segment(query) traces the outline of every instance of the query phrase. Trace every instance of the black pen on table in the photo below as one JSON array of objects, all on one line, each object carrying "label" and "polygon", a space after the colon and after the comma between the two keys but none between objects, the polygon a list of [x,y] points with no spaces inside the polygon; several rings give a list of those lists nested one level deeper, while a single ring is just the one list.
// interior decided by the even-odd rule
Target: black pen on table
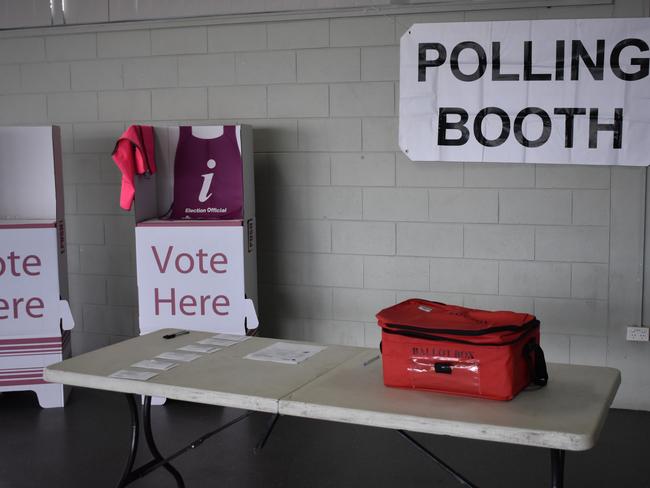
[{"label": "black pen on table", "polygon": [[377,360],[378,360],[380,356],[378,355],[368,360],[363,363],[363,367],[365,367]]},{"label": "black pen on table", "polygon": [[190,333],[190,331],[188,330],[182,330],[175,333],[169,334],[164,335],[163,338],[166,339],[171,339],[180,336],[185,335]]}]

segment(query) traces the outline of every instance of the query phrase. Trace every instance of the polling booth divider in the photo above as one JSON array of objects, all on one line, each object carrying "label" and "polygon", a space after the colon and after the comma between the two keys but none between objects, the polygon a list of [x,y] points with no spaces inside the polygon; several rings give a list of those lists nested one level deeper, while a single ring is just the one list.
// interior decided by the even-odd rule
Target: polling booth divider
[{"label": "polling booth divider", "polygon": [[59,126],[41,127],[0,127],[0,392],[9,391],[31,390],[35,392],[42,407],[63,407],[69,390],[61,385],[48,383],[43,380],[43,368],[71,356],[70,332],[74,324],[68,301],[68,293],[60,135]]},{"label": "polling booth divider", "polygon": [[165,328],[187,329],[242,334],[250,333],[257,328],[257,275],[252,127],[243,125],[230,126],[154,127],[156,171],[135,177],[135,215],[136,256],[140,335]]}]

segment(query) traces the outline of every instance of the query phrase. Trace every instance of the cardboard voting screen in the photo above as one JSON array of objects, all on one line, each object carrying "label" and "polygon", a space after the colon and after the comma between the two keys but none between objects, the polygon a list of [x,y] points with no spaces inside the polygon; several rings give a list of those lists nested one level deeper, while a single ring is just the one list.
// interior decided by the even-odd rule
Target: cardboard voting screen
[{"label": "cardboard voting screen", "polygon": [[163,328],[176,328],[244,334],[244,321],[250,330],[257,327],[257,319],[252,301],[245,296],[244,271],[243,228],[239,221],[231,221],[232,224],[194,225],[185,222],[176,224],[172,222],[155,226],[136,226],[136,247],[140,334]]}]

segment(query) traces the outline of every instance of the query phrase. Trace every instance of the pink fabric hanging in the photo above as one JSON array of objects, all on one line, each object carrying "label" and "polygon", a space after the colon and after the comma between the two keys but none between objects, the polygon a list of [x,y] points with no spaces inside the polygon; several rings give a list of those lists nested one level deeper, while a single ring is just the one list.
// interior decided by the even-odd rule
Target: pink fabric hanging
[{"label": "pink fabric hanging", "polygon": [[122,181],[120,199],[120,207],[125,210],[130,210],[135,196],[135,190],[134,179],[136,174],[155,173],[156,167],[154,153],[154,132],[152,126],[136,125],[131,125],[119,138],[112,153],[112,157],[122,174]]}]

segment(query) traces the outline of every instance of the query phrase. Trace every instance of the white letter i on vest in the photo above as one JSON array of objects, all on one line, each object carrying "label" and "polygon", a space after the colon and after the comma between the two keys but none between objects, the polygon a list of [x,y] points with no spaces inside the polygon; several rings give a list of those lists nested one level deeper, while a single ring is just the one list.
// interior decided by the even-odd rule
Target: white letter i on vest
[{"label": "white letter i on vest", "polygon": [[[203,182],[199,196],[199,201],[204,202],[212,196],[211,192],[209,194],[211,183],[214,175],[211,171],[211,173],[202,174]],[[209,159],[206,164],[209,169],[213,169],[216,167],[216,163],[214,159]]]}]

